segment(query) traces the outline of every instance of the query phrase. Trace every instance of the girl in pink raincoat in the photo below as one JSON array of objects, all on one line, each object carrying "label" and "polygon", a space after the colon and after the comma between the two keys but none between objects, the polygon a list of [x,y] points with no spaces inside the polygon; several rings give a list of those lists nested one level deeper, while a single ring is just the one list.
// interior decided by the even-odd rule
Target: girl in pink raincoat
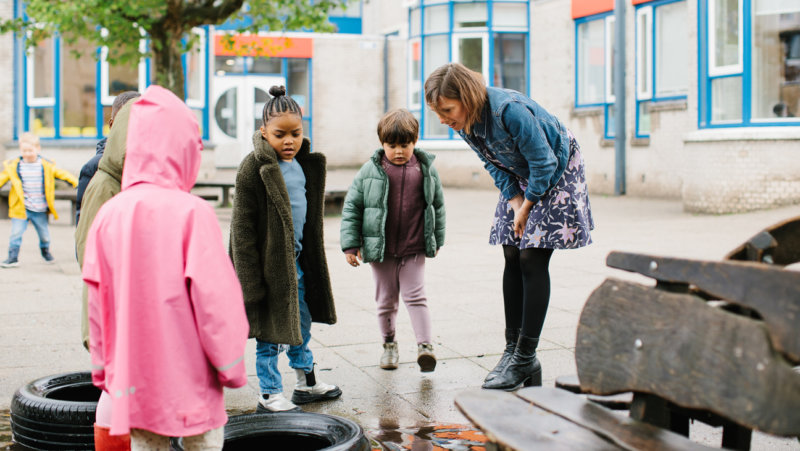
[{"label": "girl in pink raincoat", "polygon": [[93,383],[104,391],[97,410],[97,425],[110,427],[111,436],[130,434],[132,449],[169,449],[168,436],[184,437],[185,449],[222,449],[223,427],[227,420],[222,386],[239,387],[246,383],[243,355],[249,330],[240,286],[224,247],[221,231],[212,207],[205,201],[189,193],[199,172],[202,144],[196,119],[187,106],[170,91],[152,85],[131,108],[121,192],[103,205],[91,226],[84,255],[83,278],[89,288],[90,347]]}]

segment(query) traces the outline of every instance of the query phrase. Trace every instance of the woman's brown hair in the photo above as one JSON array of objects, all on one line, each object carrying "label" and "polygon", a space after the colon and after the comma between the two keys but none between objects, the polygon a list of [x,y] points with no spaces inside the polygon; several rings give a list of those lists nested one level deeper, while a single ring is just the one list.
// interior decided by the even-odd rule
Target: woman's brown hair
[{"label": "woman's brown hair", "polygon": [[439,67],[433,71],[425,82],[424,87],[426,103],[436,112],[438,102],[441,97],[458,100],[463,104],[467,112],[466,122],[464,128],[465,132],[469,134],[473,125],[479,120],[482,110],[486,101],[487,93],[482,75],[469,69],[460,63],[452,62]]}]

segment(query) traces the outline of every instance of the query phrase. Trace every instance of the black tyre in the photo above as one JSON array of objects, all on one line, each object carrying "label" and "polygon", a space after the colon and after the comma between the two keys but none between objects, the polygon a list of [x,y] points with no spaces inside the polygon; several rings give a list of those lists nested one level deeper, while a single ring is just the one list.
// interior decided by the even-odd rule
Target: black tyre
[{"label": "black tyre", "polygon": [[101,391],[92,384],[90,372],[79,372],[49,376],[35,380],[18,389],[12,399],[10,412],[12,437],[15,442],[33,449],[52,450],[94,450],[94,441],[93,428],[97,403]]},{"label": "black tyre", "polygon": [[357,424],[344,418],[323,414],[304,412],[287,412],[285,413],[249,414],[230,417],[225,429],[224,451],[255,450],[265,449],[307,451],[315,450],[336,451],[370,451],[369,441],[364,435],[362,428]]}]

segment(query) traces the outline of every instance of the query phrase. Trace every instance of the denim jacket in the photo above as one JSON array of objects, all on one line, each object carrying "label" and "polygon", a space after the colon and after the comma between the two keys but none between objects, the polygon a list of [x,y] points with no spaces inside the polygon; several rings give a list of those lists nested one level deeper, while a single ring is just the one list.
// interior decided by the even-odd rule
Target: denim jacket
[{"label": "denim jacket", "polygon": [[509,200],[522,192],[519,183],[520,179],[527,180],[527,187],[524,193],[525,198],[536,204],[557,182],[565,170],[569,155],[569,139],[567,129],[561,122],[529,97],[512,90],[491,87],[487,87],[488,100],[484,107],[480,121],[474,124],[470,134],[466,134],[463,130],[458,133],[478,155],[504,197]]}]

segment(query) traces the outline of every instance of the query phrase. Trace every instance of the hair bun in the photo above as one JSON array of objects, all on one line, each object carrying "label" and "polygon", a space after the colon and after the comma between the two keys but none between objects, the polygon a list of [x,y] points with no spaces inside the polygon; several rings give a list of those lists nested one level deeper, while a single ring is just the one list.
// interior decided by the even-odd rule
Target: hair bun
[{"label": "hair bun", "polygon": [[279,86],[275,85],[277,86],[272,86],[269,90],[269,94],[274,97],[285,96],[286,94],[286,88],[283,86]]}]

